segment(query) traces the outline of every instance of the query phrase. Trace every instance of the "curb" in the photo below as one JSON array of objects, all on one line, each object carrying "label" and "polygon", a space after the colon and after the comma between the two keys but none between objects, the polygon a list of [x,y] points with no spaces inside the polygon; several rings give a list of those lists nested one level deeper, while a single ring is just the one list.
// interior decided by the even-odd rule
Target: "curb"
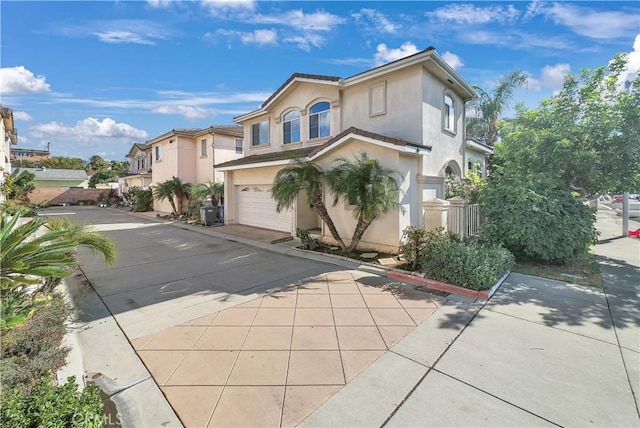
[{"label": "curb", "polygon": [[445,283],[419,276],[397,271],[388,271],[387,277],[405,282],[412,285],[415,285],[431,289],[481,300],[489,300],[502,284],[510,273],[510,272],[505,273],[492,287],[487,290],[477,291],[450,284]]}]

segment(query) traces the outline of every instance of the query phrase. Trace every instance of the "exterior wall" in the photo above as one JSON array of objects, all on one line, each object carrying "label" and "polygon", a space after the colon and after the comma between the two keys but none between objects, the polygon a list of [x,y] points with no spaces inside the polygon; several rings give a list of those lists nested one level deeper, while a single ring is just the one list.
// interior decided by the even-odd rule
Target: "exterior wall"
[{"label": "exterior wall", "polygon": [[80,200],[96,200],[100,194],[105,194],[109,190],[95,189],[68,188],[68,186],[64,187],[60,186],[61,187],[37,187],[29,195],[30,201],[40,203],[46,203],[50,205],[60,205],[64,203],[75,203]]},{"label": "exterior wall", "polygon": [[225,213],[224,214],[225,223],[230,224],[235,223],[235,207],[236,203],[235,196],[235,186],[241,185],[262,184],[271,184],[275,178],[276,174],[283,167],[275,166],[276,167],[255,168],[231,171],[227,171],[225,175],[224,186]]},{"label": "exterior wall", "polygon": [[480,172],[482,177],[486,177],[487,173],[486,168],[486,161],[484,153],[467,147],[466,152],[466,161],[464,167],[465,173],[469,172],[468,164],[469,162],[476,163],[480,163]]},{"label": "exterior wall", "polygon": [[[308,109],[317,102],[324,101],[331,103],[331,114],[330,137],[338,134],[341,130],[340,120],[339,91],[337,87],[325,84],[320,84],[303,82],[298,84],[295,88],[280,99],[270,107],[270,113],[258,117],[244,123],[244,151],[246,156],[256,154],[286,150],[316,145],[327,141],[331,137],[309,139],[309,118]],[[300,122],[301,142],[283,145],[283,129],[282,116],[292,110],[297,110],[301,112]],[[251,125],[269,119],[269,144],[261,146],[251,146]]]},{"label": "exterior wall", "polygon": [[[145,173],[151,169],[152,169],[153,160],[151,156],[151,150],[149,149],[142,151],[135,147],[130,156],[128,156],[130,164],[129,172],[132,174],[136,174]],[[144,168],[138,169],[137,164],[137,160],[138,156],[144,156],[146,160],[145,163]]]},{"label": "exterior wall", "polygon": [[[306,230],[320,228],[322,224],[322,221],[317,213],[306,202],[306,192],[301,192],[298,198],[296,206],[296,227]],[[294,235],[296,230],[293,230]]]},{"label": "exterior wall", "polygon": [[36,180],[38,179],[34,180],[33,179],[33,183],[36,188],[45,187],[63,187],[67,188],[72,187],[77,187],[88,188],[88,180]]},{"label": "exterior wall", "polygon": [[456,162],[461,169],[464,163],[465,140],[464,135],[464,101],[452,91],[447,92],[454,100],[456,120],[456,133],[453,134],[444,129],[443,113],[445,90],[446,88],[444,84],[425,70],[422,74],[422,135],[423,144],[432,146],[429,162],[424,162],[422,175],[444,177],[444,167],[451,161]]},{"label": "exterior wall", "polygon": [[[244,156],[244,145],[243,148],[243,153],[236,153],[236,148],[235,143],[236,139],[243,139],[243,145],[245,140],[241,137],[237,137],[226,135],[216,134],[214,144],[214,158],[210,164],[213,165],[241,158]],[[224,182],[224,172],[215,172],[214,174],[213,181],[218,182]],[[211,174],[212,168],[211,165],[209,168],[209,174]]]},{"label": "exterior wall", "polygon": [[26,149],[15,148],[11,149],[10,158],[11,161],[18,161],[22,160],[31,161],[38,161],[50,158],[50,154],[48,151],[44,150]]},{"label": "exterior wall", "polygon": [[[418,143],[429,144],[423,141],[422,128],[420,109],[421,65],[416,65],[389,75],[343,89],[342,106],[342,130],[352,126],[362,129]],[[386,83],[386,113],[377,115],[370,115],[370,88]]]},{"label": "exterior wall", "polygon": [[196,145],[193,138],[185,137],[172,137],[176,141],[173,143],[168,145],[171,154],[176,156],[173,163],[176,167],[169,178],[175,176],[180,178],[183,182],[195,184],[197,182],[196,159],[199,158],[199,150],[196,149]]}]

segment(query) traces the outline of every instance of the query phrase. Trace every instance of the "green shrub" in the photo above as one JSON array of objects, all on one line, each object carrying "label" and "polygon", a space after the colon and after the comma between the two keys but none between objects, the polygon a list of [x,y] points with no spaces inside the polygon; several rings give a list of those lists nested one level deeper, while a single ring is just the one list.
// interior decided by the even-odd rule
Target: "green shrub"
[{"label": "green shrub", "polygon": [[488,244],[481,244],[472,240],[462,240],[451,233],[444,233],[442,227],[437,230],[427,232],[424,237],[425,242],[422,250],[424,254],[421,259],[420,270],[427,278],[475,290],[485,290],[491,287],[502,276],[511,269],[514,263],[514,257],[509,251],[499,246]]},{"label": "green shrub", "polygon": [[406,242],[400,247],[399,251],[406,263],[409,270],[417,270],[419,267],[426,250],[426,246],[430,235],[425,229],[409,227],[408,226],[403,232],[402,238]]},{"label": "green shrub", "polygon": [[143,212],[152,211],[153,207],[153,194],[151,190],[135,189],[133,208],[132,211],[137,212]]},{"label": "green shrub", "polygon": [[301,244],[300,248],[307,250],[317,250],[320,246],[319,242],[311,236],[309,232],[300,228],[296,228],[296,236],[301,240]]},{"label": "green shrub", "polygon": [[543,178],[530,177],[526,180],[497,170],[490,177],[484,189],[481,205],[481,212],[485,218],[481,228],[482,239],[495,244],[501,244],[512,252],[518,260],[557,264],[565,264],[576,258],[585,256],[597,240],[597,233],[594,227],[595,213],[586,206],[581,199],[574,196],[565,188],[559,186]]},{"label": "green shrub", "polygon": [[25,202],[14,200],[8,200],[0,205],[0,210],[8,215],[13,216],[20,213],[21,217],[32,217],[37,216],[38,212],[39,204],[35,203]]},{"label": "green shrub", "polygon": [[0,410],[0,419],[4,427],[36,428],[43,427],[75,427],[98,428],[105,426],[105,418],[103,414],[103,406],[98,387],[92,384],[85,387],[82,392],[78,392],[74,377],[69,377],[64,385],[54,386],[50,374],[39,377],[34,387],[28,394],[23,393],[17,389],[12,390],[3,398]]},{"label": "green shrub", "polygon": [[27,395],[43,375],[51,371],[55,371],[64,364],[68,349],[59,347],[66,330],[65,322],[72,310],[60,295],[55,294],[49,303],[37,310],[23,325],[10,329],[3,334],[0,355],[2,362],[2,369],[0,373],[0,386],[2,391],[8,391],[16,388]]}]

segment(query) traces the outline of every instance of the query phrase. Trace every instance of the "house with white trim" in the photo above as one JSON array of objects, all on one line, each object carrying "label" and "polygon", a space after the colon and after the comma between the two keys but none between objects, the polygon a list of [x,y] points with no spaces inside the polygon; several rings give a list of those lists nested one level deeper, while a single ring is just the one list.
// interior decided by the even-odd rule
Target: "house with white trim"
[{"label": "house with white trim", "polygon": [[0,124],[0,133],[2,137],[0,148],[0,203],[5,201],[5,195],[3,194],[1,189],[6,177],[12,174],[10,154],[11,150],[11,145],[16,145],[18,142],[17,130],[14,125],[13,109],[4,107],[0,104],[0,111],[1,115]]},{"label": "house with white trim", "polygon": [[[302,194],[293,209],[277,213],[271,194],[271,185],[278,171],[296,158],[311,160],[322,168],[330,168],[335,158],[356,156],[362,151],[379,160],[384,166],[400,172],[398,201],[405,210],[386,214],[375,221],[366,232],[360,244],[361,248],[396,251],[400,244],[403,231],[407,226],[424,227],[423,202],[433,198],[444,198],[444,180],[447,173],[464,175],[466,162],[465,103],[476,96],[474,90],[431,47],[416,54],[346,78],[320,75],[294,73],[256,110],[233,119],[244,128],[244,158],[216,164],[215,169],[225,173],[225,222],[255,226],[295,233],[296,229],[318,229],[323,241],[331,242],[331,235],[314,211],[306,205]],[[332,207],[333,195],[326,194],[325,199],[328,210],[341,236],[348,242],[356,225],[352,207],[343,201]]]}]

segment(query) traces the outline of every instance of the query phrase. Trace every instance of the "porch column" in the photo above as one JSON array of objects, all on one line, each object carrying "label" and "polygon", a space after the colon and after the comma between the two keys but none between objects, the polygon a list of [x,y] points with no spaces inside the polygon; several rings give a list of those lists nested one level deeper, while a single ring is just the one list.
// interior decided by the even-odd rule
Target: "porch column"
[{"label": "porch column", "polygon": [[449,223],[450,230],[462,238],[467,238],[469,229],[468,224],[469,219],[468,218],[466,209],[468,202],[465,198],[458,196],[446,200],[450,203]]},{"label": "porch column", "polygon": [[447,226],[448,212],[450,204],[448,201],[437,198],[433,198],[427,200],[422,203],[425,213],[424,217],[425,223],[425,230],[434,230],[439,227],[443,227],[447,231]]}]

